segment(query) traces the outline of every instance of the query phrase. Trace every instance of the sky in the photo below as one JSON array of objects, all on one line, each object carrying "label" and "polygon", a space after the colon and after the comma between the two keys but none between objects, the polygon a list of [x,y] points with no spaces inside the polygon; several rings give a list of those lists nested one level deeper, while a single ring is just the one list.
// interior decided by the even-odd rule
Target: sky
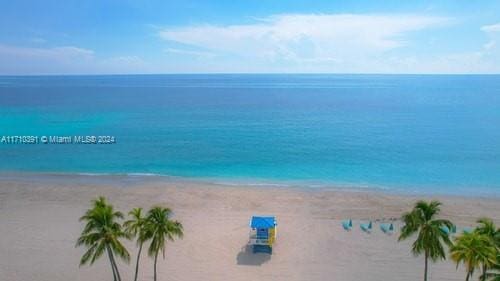
[{"label": "sky", "polygon": [[411,73],[433,74],[437,73],[500,74],[500,0],[471,1],[458,0],[450,1],[407,1],[265,0],[185,0],[179,1],[157,0],[94,0],[76,1],[0,0],[0,75],[77,74],[140,74],[163,73]]}]

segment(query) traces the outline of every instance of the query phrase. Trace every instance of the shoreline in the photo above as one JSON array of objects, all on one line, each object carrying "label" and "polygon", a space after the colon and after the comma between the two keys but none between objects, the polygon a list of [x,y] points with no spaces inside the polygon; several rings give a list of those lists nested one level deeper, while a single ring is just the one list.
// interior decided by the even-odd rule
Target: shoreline
[{"label": "shoreline", "polygon": [[[362,280],[418,280],[422,273],[422,257],[415,258],[410,252],[411,240],[397,243],[397,233],[389,236],[379,230],[380,221],[391,221],[410,209],[417,199],[437,199],[443,202],[441,217],[450,219],[461,228],[473,226],[479,217],[488,216],[500,224],[500,200],[492,198],[475,198],[451,196],[403,196],[380,192],[361,192],[274,187],[236,186],[174,180],[146,180],[134,178],[55,176],[0,178],[0,275],[9,280],[27,281],[32,280],[106,280],[111,274],[106,260],[100,260],[93,266],[78,267],[79,260],[85,249],[75,247],[75,242],[83,227],[78,219],[90,205],[90,200],[104,195],[116,208],[125,214],[134,207],[150,208],[155,205],[167,206],[173,209],[174,217],[184,224],[185,238],[168,244],[166,258],[158,263],[160,276],[169,276],[167,280],[285,280],[289,281],[338,279],[347,281]],[[279,234],[272,256],[248,253],[246,246],[249,230],[248,224],[251,215],[276,215],[279,227]],[[432,264],[430,273],[434,280],[458,280],[464,276],[462,266],[457,270],[451,260]],[[152,279],[152,262],[145,254],[141,260],[140,280]],[[129,264],[119,263],[124,280],[130,280],[133,274],[134,258]],[[375,229],[369,234],[360,231],[359,224],[373,219]],[[349,232],[343,231],[340,221],[349,218],[353,220],[354,228]],[[137,250],[133,241],[126,241],[126,245],[133,258]]]},{"label": "shoreline", "polygon": [[182,183],[232,187],[273,189],[273,188],[297,190],[310,191],[330,191],[362,193],[376,193],[408,197],[450,197],[480,199],[487,199],[500,200],[500,192],[486,192],[468,191],[467,193],[459,192],[455,193],[447,192],[431,192],[423,190],[419,190],[415,187],[406,190],[399,188],[376,185],[337,184],[317,181],[305,181],[295,180],[287,181],[255,179],[240,179],[192,177],[175,176],[151,173],[97,173],[75,172],[43,172],[21,171],[0,171],[0,181],[9,180],[23,180],[28,177],[29,178],[39,180],[65,180],[72,181],[77,180],[101,183],[111,182],[138,183],[142,181],[146,182],[178,182]]}]

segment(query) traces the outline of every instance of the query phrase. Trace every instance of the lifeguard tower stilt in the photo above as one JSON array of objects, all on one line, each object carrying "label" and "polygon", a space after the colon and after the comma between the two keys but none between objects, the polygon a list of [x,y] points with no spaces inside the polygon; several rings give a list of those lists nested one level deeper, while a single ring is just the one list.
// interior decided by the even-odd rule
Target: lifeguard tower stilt
[{"label": "lifeguard tower stilt", "polygon": [[277,224],[276,220],[274,216],[262,217],[256,216],[252,216],[250,224],[251,229],[249,243],[252,247],[253,253],[261,252],[266,253],[272,254],[272,248],[277,236]]}]

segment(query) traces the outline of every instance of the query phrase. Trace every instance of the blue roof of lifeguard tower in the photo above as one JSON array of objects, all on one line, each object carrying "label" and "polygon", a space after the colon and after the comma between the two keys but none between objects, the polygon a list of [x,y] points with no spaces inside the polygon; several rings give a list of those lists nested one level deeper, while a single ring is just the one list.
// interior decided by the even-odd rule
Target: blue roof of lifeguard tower
[{"label": "blue roof of lifeguard tower", "polygon": [[252,217],[250,225],[253,228],[274,228],[276,225],[276,221],[274,216],[265,217],[253,216]]}]

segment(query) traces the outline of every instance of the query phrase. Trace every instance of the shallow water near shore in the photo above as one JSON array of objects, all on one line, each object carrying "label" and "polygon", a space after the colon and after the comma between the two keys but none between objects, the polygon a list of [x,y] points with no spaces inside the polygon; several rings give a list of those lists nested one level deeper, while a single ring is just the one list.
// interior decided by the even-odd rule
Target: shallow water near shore
[{"label": "shallow water near shore", "polygon": [[76,76],[0,77],[0,135],[65,136],[115,136],[116,144],[0,144],[0,170],[6,172],[57,173],[95,175],[162,176],[208,181],[227,184],[300,186],[308,188],[331,186],[415,193],[434,193],[472,195],[500,195],[500,76],[496,75],[181,75],[138,75],[134,76]]}]

